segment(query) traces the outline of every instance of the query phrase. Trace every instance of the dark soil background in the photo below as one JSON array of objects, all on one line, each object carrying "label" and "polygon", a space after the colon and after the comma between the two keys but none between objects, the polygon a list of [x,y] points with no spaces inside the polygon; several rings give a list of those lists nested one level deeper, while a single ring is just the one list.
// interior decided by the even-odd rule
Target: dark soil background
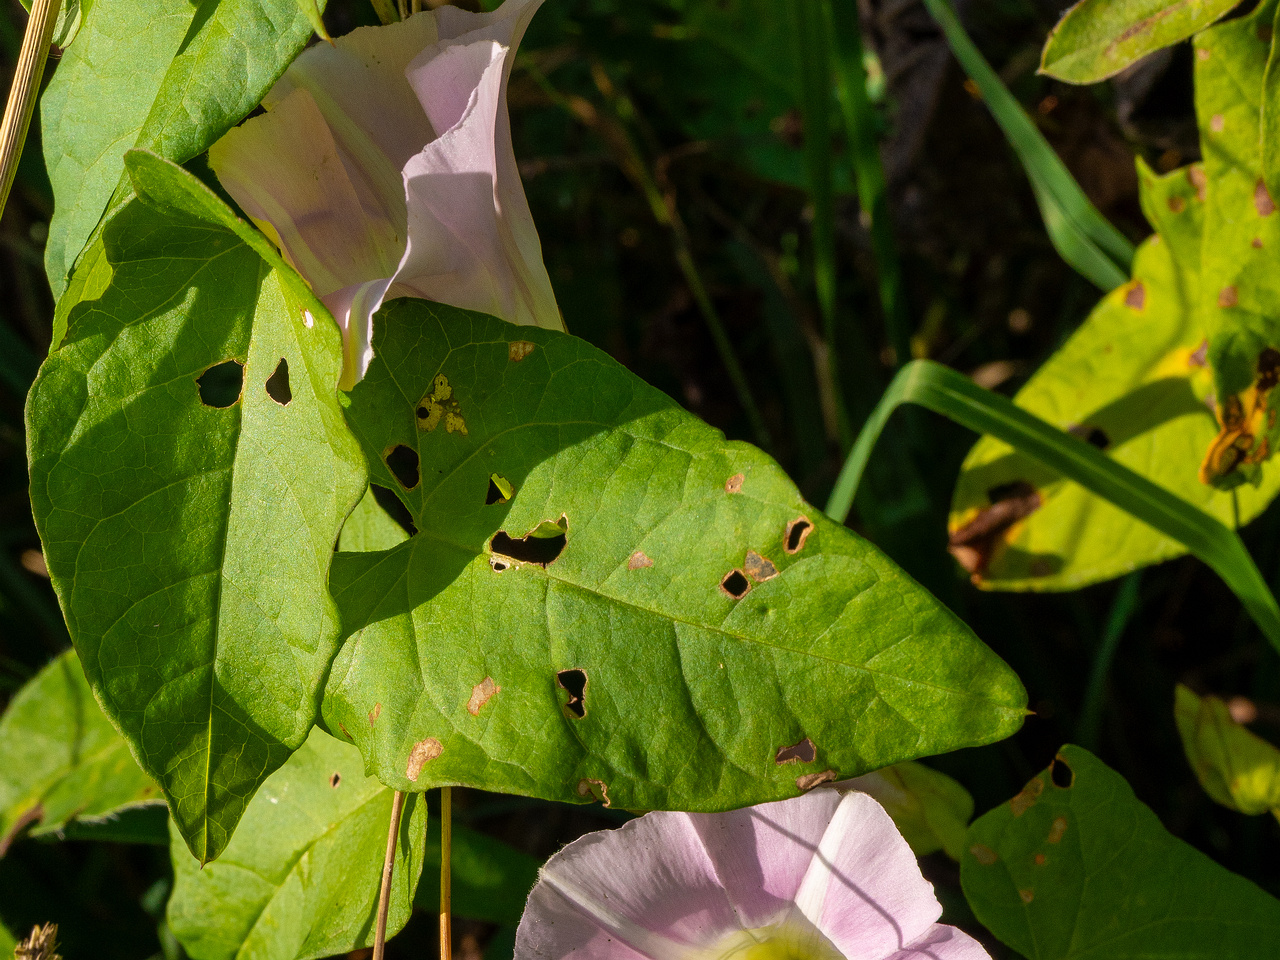
[{"label": "dark soil background", "polygon": [[[803,126],[795,109],[718,44],[685,31],[683,11],[708,0],[549,0],[531,28],[509,91],[515,142],[545,256],[570,330],[598,345],[733,439],[755,439],[676,258],[676,241],[636,184],[638,164],[682,218],[696,265],[728,331],[767,423],[771,451],[812,501],[822,505],[843,459],[824,425],[810,346],[819,323],[812,280],[811,205],[803,180]],[[1100,293],[1063,263],[1048,242],[1025,175],[918,0],[860,0],[866,45],[876,53],[883,81],[883,155],[913,328],[912,351],[967,372],[983,385],[1011,394],[1087,315]],[[881,443],[850,522],[956,611],[1024,679],[1035,712],[1020,733],[1003,743],[930,760],[972,791],[980,813],[1009,798],[1067,742],[1076,742],[1085,687],[1119,584],[1054,595],[981,593],[946,553],[946,513],[956,472],[975,436],[939,417],[916,411],[897,415]],[[1280,827],[1272,817],[1249,818],[1214,805],[1193,778],[1173,724],[1174,683],[1256,706],[1255,732],[1280,742],[1280,662],[1221,582],[1199,562],[1183,558],[1142,572],[1137,611],[1124,632],[1108,683],[1095,753],[1125,775],[1169,829],[1231,869],[1280,895]],[[1115,82],[1075,89],[1036,75],[1039,51],[1063,0],[974,0],[957,5],[974,40],[1038,123],[1096,205],[1136,242],[1150,232],[1138,209],[1134,154],[1164,171],[1197,159],[1189,45],[1158,53]],[[0,224],[0,705],[69,641],[42,565],[28,502],[22,413],[25,394],[48,347],[53,306],[41,264],[52,203],[35,126],[13,196]],[[170,875],[165,848],[25,840],[0,861],[0,917],[16,933],[50,918],[62,924],[65,956],[137,957],[159,954],[158,928]],[[870,240],[851,188],[838,199],[839,354],[853,426],[859,426],[892,376],[894,360],[880,312]],[[619,822],[611,811],[457,791],[457,818],[542,858],[583,832]],[[1280,580],[1280,509],[1272,508],[1245,531],[1263,575]],[[455,933],[464,960],[510,957],[509,935],[459,919]],[[955,865],[938,854],[925,859],[953,922],[968,922]],[[421,912],[387,952],[396,957],[431,955],[436,920]],[[373,19],[367,0],[331,0],[326,18],[334,35]],[[26,15],[10,0],[0,21],[0,57],[11,72]],[[787,49],[764,45],[760,71],[778,70]],[[771,7],[785,29],[787,0]]]}]

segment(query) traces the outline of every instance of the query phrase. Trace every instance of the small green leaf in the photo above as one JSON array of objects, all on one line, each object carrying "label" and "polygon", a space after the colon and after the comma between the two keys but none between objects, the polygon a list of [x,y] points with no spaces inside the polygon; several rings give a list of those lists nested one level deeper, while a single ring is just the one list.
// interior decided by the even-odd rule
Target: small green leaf
[{"label": "small green leaf", "polygon": [[1176,688],[1175,718],[1187,757],[1201,784],[1212,799],[1222,805],[1250,815],[1273,812],[1280,816],[1280,750],[1248,730],[1233,719],[1226,704],[1216,697],[1200,697],[1180,683]]},{"label": "small green leaf", "polygon": [[[455,824],[452,830],[451,868],[452,872],[451,902],[453,915],[495,923],[516,925],[522,916],[529,893],[537,879],[541,861],[486,835]],[[425,866],[415,897],[415,905],[422,910],[434,913],[439,909],[440,828],[438,819],[432,819],[428,825]]]},{"label": "small green leaf", "polygon": [[[99,297],[73,308],[68,339],[45,362],[29,397],[27,414],[32,502],[52,579],[94,692],[130,742],[144,768],[164,785],[176,823],[199,858],[216,858],[257,786],[303,742],[317,712],[319,685],[339,641],[336,613],[325,586],[338,530],[366,484],[363,460],[343,420],[336,389],[342,361],[339,331],[303,282],[258,235],[188,173],[152,155],[133,152],[128,164],[140,198],[127,204],[103,232],[103,256],[111,271]],[[269,394],[265,384],[286,369],[293,397],[285,403]]]},{"label": "small green leaf", "polygon": [[[256,960],[298,960],[342,954],[371,945],[393,797],[392,791],[365,774],[358,751],[315,728],[304,745],[264,783],[247,808],[239,829],[218,862],[202,866],[190,853],[175,830],[171,849],[176,883],[167,910],[168,924],[192,960],[229,960],[252,957]],[[423,865],[426,804],[417,796],[407,798],[401,823],[391,893],[387,933],[394,934],[407,922]]]},{"label": "small green leaf", "polygon": [[115,0],[82,6],[80,36],[64,54],[41,100],[42,141],[56,205],[46,248],[46,270],[56,296],[63,292],[72,269],[115,194],[114,210],[128,199],[127,181],[123,181],[123,154],[135,145],[182,163],[206,150],[212,142],[251,111],[309,39],[313,27],[297,0],[226,0],[197,4],[187,0]]},{"label": "small green leaf", "polygon": [[1041,72],[1067,82],[1081,84],[1098,82],[1114,75],[1147,54],[1182,41],[1220,18],[1238,4],[1239,0],[1080,0],[1067,11],[1049,36],[1042,54]]},{"label": "small green leaf", "polygon": [[68,651],[50,663],[15,695],[0,721],[0,857],[22,829],[30,827],[33,835],[64,831],[72,821],[104,821],[122,809],[144,804],[164,804],[157,784],[137,766],[126,743],[97,706],[74,651]]},{"label": "small green leaf", "polygon": [[[956,619],[870,546],[805,503],[777,465],[754,447],[730,442],[582,340],[415,300],[392,301],[376,318],[375,362],[352,394],[347,416],[373,464],[372,482],[399,496],[419,533],[381,553],[339,553],[330,579],[349,637],[334,664],[323,707],[327,725],[355,742],[381,780],[399,789],[421,790],[448,782],[581,803],[595,796],[627,809],[719,809],[794,795],[805,785],[1008,735],[1022,723],[1024,694],[1015,676]],[[489,501],[494,472],[515,489],[510,502]],[[548,540],[528,536],[546,522],[565,532]],[[807,759],[784,752],[805,739],[813,749]]]},{"label": "small green leaf", "polygon": [[974,811],[974,802],[968,791],[954,779],[920,763],[906,762],[851,780],[849,785],[872,796],[887,811],[917,857],[943,849],[953,860],[960,861],[964,850],[967,828]]},{"label": "small green leaf", "polygon": [[1137,800],[1125,779],[1080,747],[1065,746],[1052,766],[1030,782],[1016,798],[979,818],[971,827],[961,867],[962,888],[975,915],[1002,942],[1030,960],[1129,960],[1140,956],[1172,960],[1257,960],[1280,938],[1280,902],[1167,832],[1149,808]]},{"label": "small green leaf", "polygon": [[9,930],[0,921],[0,955],[12,955],[17,945],[17,940]]}]

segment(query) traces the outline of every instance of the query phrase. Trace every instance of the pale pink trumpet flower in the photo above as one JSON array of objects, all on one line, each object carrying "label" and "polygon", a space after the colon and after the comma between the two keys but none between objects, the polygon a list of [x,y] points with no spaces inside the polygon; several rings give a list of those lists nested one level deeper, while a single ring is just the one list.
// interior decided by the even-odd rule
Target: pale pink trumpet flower
[{"label": "pale pink trumpet flower", "polygon": [[725,813],[652,812],[615,830],[587,834],[552,857],[541,870],[517,932],[515,960],[990,960],[982,945],[957,928],[937,923],[942,911],[912,852],[887,813],[867,794],[824,786],[800,797]]},{"label": "pale pink trumpet flower", "polygon": [[230,131],[210,149],[210,165],[227,191],[308,281],[344,330],[343,388],[349,388],[363,376],[372,358],[372,317],[384,300],[409,295],[488,313],[514,323],[564,329],[513,153],[505,92],[516,49],[541,0],[507,0],[498,10],[483,15],[445,6],[388,26],[360,28],[330,44],[315,45],[300,55],[262,101],[266,111]]}]

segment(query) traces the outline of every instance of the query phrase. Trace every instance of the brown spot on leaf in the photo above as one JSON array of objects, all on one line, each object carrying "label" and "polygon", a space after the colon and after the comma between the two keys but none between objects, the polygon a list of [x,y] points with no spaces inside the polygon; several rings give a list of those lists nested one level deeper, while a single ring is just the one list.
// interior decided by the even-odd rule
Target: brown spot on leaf
[{"label": "brown spot on leaf", "polygon": [[535,348],[535,344],[529,341],[521,340],[509,342],[509,360],[513,362],[519,362],[529,355]]},{"label": "brown spot on leaf", "polygon": [[779,572],[775,565],[767,558],[753,551],[748,551],[745,558],[743,569],[749,577],[757,582],[763,582],[778,576]]},{"label": "brown spot on leaf", "polygon": [[472,692],[467,704],[467,710],[473,716],[478,716],[482,707],[502,689],[495,683],[492,678],[487,676],[478,684],[473,687]]},{"label": "brown spot on leaf", "polygon": [[1201,47],[1196,51],[1198,60],[1202,62],[1208,61],[1210,59],[1211,53],[1210,49],[1206,47]]},{"label": "brown spot on leaf", "polygon": [[1263,249],[1263,240],[1259,237],[1254,237],[1251,242],[1251,246],[1255,249]]},{"label": "brown spot on leaf", "polygon": [[1185,199],[1180,196],[1174,195],[1169,198],[1167,202],[1170,210],[1175,214],[1183,212],[1186,206]]},{"label": "brown spot on leaf", "polygon": [[1034,891],[1030,889],[1020,889],[1018,892],[1020,898],[1024,904],[1030,904],[1034,898]]},{"label": "brown spot on leaf", "polygon": [[978,843],[974,843],[970,848],[970,853],[981,865],[988,866],[992,865],[997,862],[998,856],[996,852],[988,846]]},{"label": "brown spot on leaf", "polygon": [[409,756],[406,768],[406,777],[411,781],[416,782],[425,764],[439,757],[443,752],[443,745],[436,738],[428,737],[414,745]]},{"label": "brown spot on leaf", "polygon": [[1237,307],[1239,300],[1237,287],[1229,285],[1220,290],[1217,299],[1217,305],[1221,308],[1225,309]]},{"label": "brown spot on leaf", "polygon": [[1210,123],[1209,125],[1212,132],[1217,133],[1221,133],[1225,127],[1225,116],[1222,114],[1214,114],[1210,119]]},{"label": "brown spot on leaf", "polygon": [[1207,362],[1208,342],[1206,338],[1188,357],[1188,366],[1192,368],[1203,368]]},{"label": "brown spot on leaf", "polygon": [[838,775],[835,770],[827,770],[822,772],[802,775],[796,779],[796,787],[802,791],[808,791],[823,783],[834,781]]},{"label": "brown spot on leaf", "polygon": [[1009,801],[1009,805],[1014,816],[1019,817],[1034,805],[1044,789],[1044,782],[1038,777],[1026,784],[1021,792]]},{"label": "brown spot on leaf", "polygon": [[1126,306],[1134,310],[1141,311],[1145,305],[1145,288],[1141,280],[1133,280],[1124,296],[1124,302]]},{"label": "brown spot on leaf", "polygon": [[352,736],[343,723],[339,722],[339,728],[341,732],[348,742],[353,742]]},{"label": "brown spot on leaf", "polygon": [[1038,866],[1044,866],[1047,862],[1047,856],[1043,853],[1036,853],[1032,861]]},{"label": "brown spot on leaf", "polygon": [[725,575],[719,585],[720,591],[732,599],[737,600],[745,596],[750,590],[752,586],[751,582],[742,571],[735,568]]},{"label": "brown spot on leaf", "polygon": [[816,747],[809,738],[804,738],[795,744],[781,747],[777,751],[775,757],[775,763],[779,765],[796,762],[807,763],[813,762],[816,757]]},{"label": "brown spot on leaf", "polygon": [[601,802],[606,809],[612,805],[607,793],[607,786],[602,780],[590,778],[584,778],[579,781],[576,789],[578,794],[583,797],[592,797],[596,800]]},{"label": "brown spot on leaf", "polygon": [[468,430],[452,386],[446,375],[440,374],[433,379],[431,387],[418,403],[415,411],[418,429],[433,432],[443,420],[447,433],[459,433],[463,436],[468,435]]},{"label": "brown spot on leaf", "polygon": [[646,554],[641,551],[637,550],[631,556],[628,561],[628,570],[634,570],[651,567],[653,566],[653,562]]},{"label": "brown spot on leaf", "polygon": [[987,492],[991,505],[983,509],[971,520],[953,532],[949,537],[948,550],[973,579],[975,583],[981,580],[996,550],[1005,535],[1014,524],[1028,516],[1043,504],[1042,495],[1027,481],[1015,481],[994,487]]},{"label": "brown spot on leaf", "polygon": [[745,477],[741,472],[730,477],[725,484],[725,491],[730,494],[735,494],[741,492]]},{"label": "brown spot on leaf", "polygon": [[1195,190],[1196,199],[1202,202],[1206,199],[1207,187],[1207,176],[1201,166],[1194,165],[1187,168],[1187,178]]},{"label": "brown spot on leaf", "polygon": [[368,716],[370,726],[373,727],[375,723],[382,711],[382,706],[379,701],[369,713]]},{"label": "brown spot on leaf", "polygon": [[813,528],[812,522],[805,516],[801,516],[787,524],[784,539],[784,549],[787,554],[794,554],[799,552],[804,546],[807,539]]},{"label": "brown spot on leaf", "polygon": [[1265,217],[1275,213],[1276,205],[1268,190],[1265,182],[1261,177],[1256,182],[1254,194],[1254,203],[1259,216]]},{"label": "brown spot on leaf", "polygon": [[1067,819],[1062,816],[1057,816],[1052,823],[1047,838],[1047,842],[1051,844],[1056,844],[1060,842],[1065,834],[1068,824]]},{"label": "brown spot on leaf", "polygon": [[341,781],[341,772],[335,771],[330,777],[328,782],[331,788],[337,788]]}]

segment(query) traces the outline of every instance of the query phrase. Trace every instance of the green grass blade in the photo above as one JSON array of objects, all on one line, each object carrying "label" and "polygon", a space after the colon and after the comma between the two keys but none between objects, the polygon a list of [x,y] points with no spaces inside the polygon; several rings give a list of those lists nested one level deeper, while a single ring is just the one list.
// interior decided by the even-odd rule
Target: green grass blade
[{"label": "green grass blade", "polygon": [[894,350],[899,366],[911,359],[908,305],[903,291],[901,267],[895,244],[892,220],[888,207],[887,184],[879,150],[876,116],[867,94],[863,47],[856,0],[830,0],[831,26],[840,105],[856,176],[861,209],[870,220],[869,227],[879,283],[879,291],[888,339]]},{"label": "green grass blade", "polygon": [[1276,649],[1280,651],[1280,607],[1238,536],[1221,523],[1175,495],[1109,458],[1091,445],[1048,424],[999,395],[979,387],[962,374],[938,364],[923,360],[910,362],[895,377],[865,425],[845,463],[827,506],[828,515],[841,522],[848,516],[860,480],[876,441],[892,413],[903,403],[919,404],[976,432],[993,435],[1185,545],[1188,550],[1217,572],[1243,605]]},{"label": "green grass blade", "polygon": [[1029,178],[1052,243],[1066,262],[1100,288],[1109,291],[1127,280],[1135,247],[1093,206],[1055,152],[970,39],[948,0],[923,0],[926,7],[940,25],[955,56],[975,84],[1019,158]]}]

